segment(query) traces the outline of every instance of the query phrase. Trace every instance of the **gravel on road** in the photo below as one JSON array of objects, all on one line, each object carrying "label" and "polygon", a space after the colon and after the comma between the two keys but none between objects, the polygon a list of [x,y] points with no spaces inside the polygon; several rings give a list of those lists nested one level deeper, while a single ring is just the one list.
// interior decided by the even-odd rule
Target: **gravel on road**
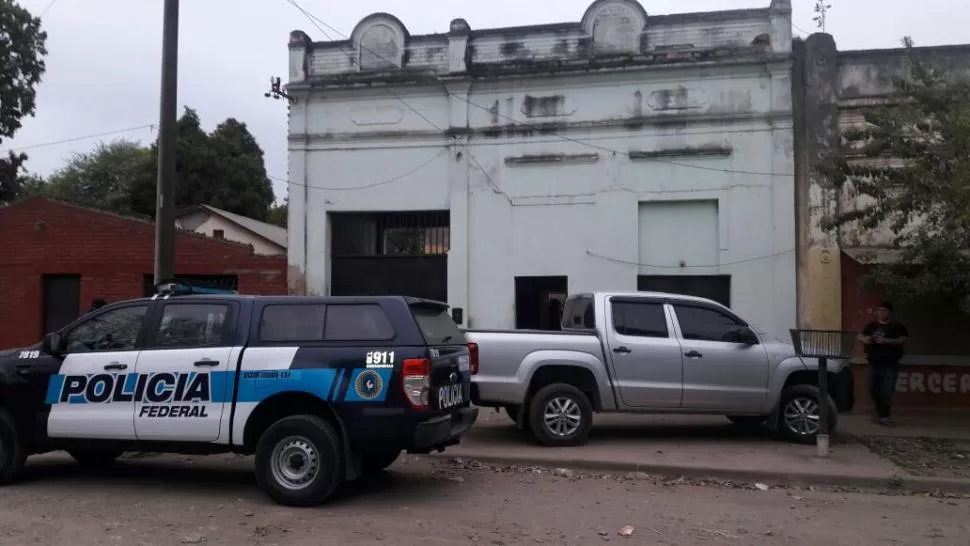
[{"label": "gravel on road", "polygon": [[925,476],[970,478],[970,441],[964,440],[897,437],[859,437],[859,441],[875,453],[904,468],[915,475]]},{"label": "gravel on road", "polygon": [[0,545],[94,545],[153,546],[189,544],[222,545],[350,546],[365,545],[595,545],[797,544],[833,546],[967,544],[969,500],[961,497],[896,495],[808,489],[785,489],[753,484],[664,480],[637,473],[618,476],[585,474],[566,469],[523,467],[500,468],[469,461],[403,457],[386,473],[345,485],[328,505],[312,509],[293,509],[273,504],[257,489],[248,456],[149,456],[130,457],[105,471],[82,470],[65,456],[54,454],[33,459],[23,481],[0,490]]}]

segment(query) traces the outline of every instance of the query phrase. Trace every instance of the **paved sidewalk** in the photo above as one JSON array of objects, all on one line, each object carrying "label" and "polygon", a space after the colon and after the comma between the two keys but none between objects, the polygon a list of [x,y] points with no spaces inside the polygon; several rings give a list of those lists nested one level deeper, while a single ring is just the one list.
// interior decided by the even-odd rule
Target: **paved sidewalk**
[{"label": "paved sidewalk", "polygon": [[517,430],[505,414],[483,408],[477,424],[463,439],[461,445],[450,448],[439,456],[468,458],[498,464],[523,464],[605,471],[640,472],[665,475],[781,483],[819,484],[873,487],[901,486],[913,490],[931,491],[937,489],[953,492],[970,492],[970,480],[962,480],[909,476],[904,469],[879,456],[849,437],[839,436],[833,438],[830,458],[817,459],[815,446],[796,445],[775,439],[768,431],[743,431],[722,417],[698,416],[663,416],[597,415],[589,443],[579,447],[551,448],[538,445]]},{"label": "paved sidewalk", "polygon": [[893,418],[893,425],[889,427],[879,425],[874,422],[872,412],[861,408],[860,412],[840,416],[840,430],[848,435],[861,437],[929,438],[962,441],[970,441],[970,410],[911,410],[897,411]]}]

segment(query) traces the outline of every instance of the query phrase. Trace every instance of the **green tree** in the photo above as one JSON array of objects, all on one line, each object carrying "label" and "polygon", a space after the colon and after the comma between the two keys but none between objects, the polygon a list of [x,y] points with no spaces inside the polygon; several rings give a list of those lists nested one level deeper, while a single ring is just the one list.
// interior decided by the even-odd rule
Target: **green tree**
[{"label": "green tree", "polygon": [[46,196],[77,204],[107,210],[121,214],[151,216],[134,205],[132,187],[155,184],[154,163],[151,150],[142,146],[138,142],[127,140],[117,140],[107,144],[101,143],[91,152],[74,155],[68,164],[50,177],[43,191]]},{"label": "green tree", "polygon": [[[220,125],[210,134],[205,131],[196,112],[188,107],[178,121],[178,136],[176,152],[176,208],[207,204],[256,219],[265,220],[274,201],[272,189],[263,161],[263,152],[244,124],[230,118]],[[123,214],[154,218],[156,205],[157,145],[146,146],[130,140],[119,140],[106,144],[102,143],[90,152],[76,155],[45,184],[32,186],[31,193],[41,193],[57,199]]]},{"label": "green tree", "polygon": [[287,196],[282,204],[274,204],[269,208],[265,222],[281,227],[286,228],[288,224],[288,198]]},{"label": "green tree", "polygon": [[867,280],[883,287],[897,299],[940,304],[959,302],[964,311],[970,313],[970,215],[970,80],[940,69],[917,55],[909,38],[903,41],[908,50],[907,72],[897,80],[891,105],[871,108],[864,113],[866,127],[844,132],[845,152],[834,164],[833,174],[838,186],[865,197],[856,208],[838,214],[827,227],[837,228],[850,224],[866,229],[891,228],[893,246],[901,250],[903,265],[876,266]]},{"label": "green tree", "polygon": [[[22,126],[21,120],[25,116],[34,116],[36,102],[36,89],[46,69],[44,58],[48,54],[45,46],[47,35],[41,28],[41,20],[12,0],[0,0],[0,143],[12,137]],[[20,174],[28,155],[21,153],[9,152],[6,157],[0,157],[0,203],[7,202],[19,197],[26,179]]]},{"label": "green tree", "polygon": [[209,137],[209,144],[217,159],[215,163],[218,167],[221,183],[216,187],[211,188],[208,202],[214,206],[262,221],[266,219],[269,210],[275,199],[271,182],[266,173],[263,152],[245,124],[233,118],[229,118],[219,125]]},{"label": "green tree", "polygon": [[[244,123],[230,117],[209,134],[202,128],[200,118],[195,110],[187,107],[178,121],[178,137],[176,151],[176,208],[200,204],[206,204],[259,220],[265,220],[274,199],[271,183],[266,174],[262,150]],[[154,178],[150,181],[138,178],[131,187],[131,198],[135,212],[154,216],[156,188]],[[157,145],[151,147],[152,166],[156,165]]]}]

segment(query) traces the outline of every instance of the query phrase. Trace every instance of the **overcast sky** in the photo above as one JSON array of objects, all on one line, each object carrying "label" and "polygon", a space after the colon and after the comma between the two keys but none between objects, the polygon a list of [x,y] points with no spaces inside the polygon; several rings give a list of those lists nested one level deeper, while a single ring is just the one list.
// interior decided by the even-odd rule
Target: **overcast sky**
[{"label": "overcast sky", "polygon": [[[47,72],[39,88],[36,118],[28,119],[13,140],[0,143],[0,151],[22,147],[30,155],[29,170],[46,175],[60,167],[74,153],[90,150],[100,138],[89,138],[58,144],[52,142],[157,123],[163,0],[36,0],[18,0],[36,15],[49,7],[42,21],[48,37]],[[229,116],[247,123],[265,152],[269,176],[286,178],[286,104],[264,98],[270,76],[287,77],[287,36],[292,29],[303,29],[315,40],[325,39],[303,15],[284,0],[181,0],[179,104],[195,107],[208,131]],[[351,2],[297,0],[307,10],[347,35],[362,17],[380,10],[397,15],[413,34],[447,32],[450,19],[464,17],[473,28],[578,21],[592,0],[359,0]],[[898,47],[902,35],[911,35],[919,46],[970,42],[970,2],[963,0],[828,0],[832,5],[827,26],[841,49]],[[640,0],[650,15],[767,6],[771,0]],[[814,30],[811,0],[793,0],[795,35]],[[127,137],[147,142],[155,137],[152,129],[144,128],[101,138]],[[286,185],[276,181],[277,194],[282,197]]]}]

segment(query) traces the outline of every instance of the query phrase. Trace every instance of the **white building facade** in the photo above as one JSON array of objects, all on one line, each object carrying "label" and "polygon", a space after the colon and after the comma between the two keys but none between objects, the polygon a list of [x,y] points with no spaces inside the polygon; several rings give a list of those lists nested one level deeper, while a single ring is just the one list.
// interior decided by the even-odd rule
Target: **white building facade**
[{"label": "white building facade", "polygon": [[786,336],[796,319],[794,191],[791,82],[791,8],[789,0],[775,0],[764,9],[651,16],[634,0],[596,0],[577,23],[477,30],[458,18],[446,34],[412,36],[396,17],[379,13],[363,19],[346,42],[312,42],[301,30],[291,33],[289,85],[289,277],[291,293],[345,295],[401,292],[447,300],[468,328],[552,327],[549,315],[564,292],[662,290],[693,293],[719,299],[772,334]]}]

